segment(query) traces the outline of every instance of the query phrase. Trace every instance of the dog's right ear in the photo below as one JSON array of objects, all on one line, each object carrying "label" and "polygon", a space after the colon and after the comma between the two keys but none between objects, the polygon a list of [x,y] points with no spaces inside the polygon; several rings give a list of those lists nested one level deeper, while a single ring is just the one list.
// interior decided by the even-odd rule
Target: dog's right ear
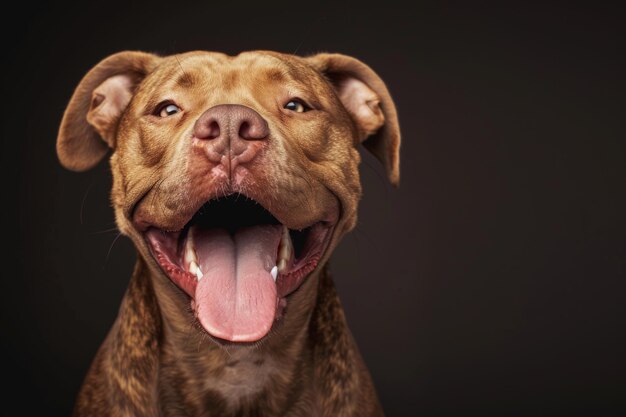
[{"label": "dog's right ear", "polygon": [[110,56],[99,63],[84,76],[75,91],[65,111],[59,130],[56,147],[59,160],[65,168],[75,171],[85,171],[96,165],[105,155],[109,149],[114,149],[119,121],[134,93],[136,88],[143,78],[155,68],[161,58],[155,55],[143,52],[125,51]]}]

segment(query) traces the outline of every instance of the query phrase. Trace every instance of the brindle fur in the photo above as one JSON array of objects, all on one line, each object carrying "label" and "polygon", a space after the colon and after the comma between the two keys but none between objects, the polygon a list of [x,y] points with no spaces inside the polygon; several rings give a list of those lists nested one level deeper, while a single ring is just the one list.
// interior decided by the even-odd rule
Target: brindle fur
[{"label": "brindle fur", "polygon": [[[292,337],[271,340],[254,347],[239,360],[232,357],[238,353],[216,345],[185,323],[178,329],[166,329],[160,315],[176,315],[174,311],[160,312],[154,287],[144,262],[139,259],[121,306],[117,320],[95,358],[79,396],[74,416],[181,416],[379,416],[383,415],[371,380],[348,328],[340,302],[326,264],[317,277],[312,275],[298,292],[297,297],[312,299],[308,293],[317,292],[315,305],[295,312],[298,317],[289,325],[298,325],[303,321],[309,324],[286,332]],[[262,389],[231,404],[220,392],[202,385],[220,384],[226,374],[237,374],[238,380],[247,381],[259,376],[258,369],[272,366],[272,374]],[[172,338],[165,338],[171,332]]]},{"label": "brindle fur", "polygon": [[[58,156],[65,167],[79,171],[92,167],[112,149],[110,161],[113,177],[112,201],[120,231],[132,239],[140,254],[116,321],[94,360],[77,399],[74,416],[319,416],[338,417],[383,415],[369,374],[352,337],[328,269],[328,258],[342,236],[354,227],[361,190],[358,174],[359,155],[355,146],[361,142],[382,162],[393,185],[399,183],[399,129],[394,104],[383,82],[369,67],[354,58],[335,54],[320,54],[305,58],[259,50],[232,58],[218,53],[197,52],[164,58],[140,52],[124,52],[111,56],[92,69],[79,84],[66,110],[57,141]],[[256,343],[226,343],[214,341],[196,321],[187,295],[165,276],[153,259],[134,221],[138,215],[165,230],[178,230],[202,202],[215,195],[219,192],[245,192],[251,197],[272,206],[274,215],[291,228],[304,227],[334,204],[340,206],[340,217],[324,257],[296,292],[289,295],[285,310],[268,335]],[[204,159],[187,151],[183,138],[196,117],[209,106],[234,101],[254,107],[273,126],[272,147],[249,169],[252,180],[243,188],[207,179]],[[156,130],[142,122],[141,113],[154,104],[156,93],[163,90],[183,94],[200,110],[191,110],[175,125],[162,125]],[[303,90],[327,110],[321,119],[309,118],[305,125],[290,116],[271,109],[286,82]],[[357,98],[347,88],[358,88],[364,99]]]}]

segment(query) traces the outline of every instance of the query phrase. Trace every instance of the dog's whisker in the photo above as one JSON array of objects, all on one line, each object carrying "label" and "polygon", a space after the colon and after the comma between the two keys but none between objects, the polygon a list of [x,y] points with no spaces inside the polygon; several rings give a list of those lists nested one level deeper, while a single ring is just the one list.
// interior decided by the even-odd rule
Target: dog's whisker
[{"label": "dog's whisker", "polygon": [[309,198],[309,194],[312,194],[313,190],[313,186],[308,179],[306,175],[303,175],[301,178],[307,183],[311,192],[310,193],[306,193],[302,192],[303,196],[304,195],[307,205],[308,206],[311,211],[314,207],[311,203]]},{"label": "dog's whisker", "polygon": [[158,210],[162,216],[163,212],[164,214],[163,210],[162,205],[157,205],[155,204],[155,200],[159,195],[160,188],[164,182],[165,182],[166,178],[162,178],[161,180],[157,181],[154,187],[152,188],[151,193],[152,194],[151,199],[151,206],[154,210]]},{"label": "dog's whisker", "polygon": [[118,233],[112,242],[108,250],[105,260],[105,264],[107,263],[113,248],[115,244],[122,235],[122,233]]},{"label": "dog's whisker", "polygon": [[181,71],[184,77],[187,81],[191,81],[190,77],[188,75],[184,70],[181,63],[180,59],[175,55],[176,60]]},{"label": "dog's whisker", "polygon": [[380,171],[373,167],[367,159],[363,158],[362,159],[364,165],[374,172],[379,181],[382,185],[384,190],[385,190],[385,197],[384,201],[388,202],[389,200],[390,185],[388,183],[380,172]]},{"label": "dog's whisker", "polygon": [[202,337],[198,339],[198,342],[196,348],[196,352],[199,353],[200,351],[201,345],[202,347],[202,341],[203,343]]},{"label": "dog's whisker", "polygon": [[116,227],[111,228],[102,230],[99,230],[91,232],[91,234],[102,234],[114,232],[120,230]]},{"label": "dog's whisker", "polygon": [[82,199],[80,209],[79,216],[80,224],[83,225],[84,221],[83,215],[85,202],[90,191],[95,182],[96,181],[92,181],[87,187]]},{"label": "dog's whisker", "polygon": [[359,228],[355,228],[354,233],[351,233],[353,239],[354,239],[356,251],[357,257],[356,255],[357,261],[357,263],[361,264],[361,258],[360,243],[357,234],[358,233],[356,229],[358,229]]}]

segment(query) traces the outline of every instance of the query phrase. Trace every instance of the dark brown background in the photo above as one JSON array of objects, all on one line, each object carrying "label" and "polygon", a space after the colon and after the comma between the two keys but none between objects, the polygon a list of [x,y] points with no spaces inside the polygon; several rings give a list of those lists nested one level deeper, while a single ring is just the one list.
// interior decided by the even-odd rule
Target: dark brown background
[{"label": "dark brown background", "polygon": [[[574,6],[570,3],[508,6],[478,2],[415,2],[413,10],[384,0],[372,8],[360,1],[324,3],[296,0],[282,3],[200,2],[140,3],[85,2],[71,7],[57,3],[38,9],[33,3],[18,3],[19,13],[2,16],[20,27],[15,31],[3,26],[3,136],[2,153],[3,237],[10,247],[3,255],[2,302],[3,379],[10,384],[2,409],[9,415],[67,415],[90,361],[114,319],[133,264],[134,250],[126,238],[117,239],[107,193],[111,181],[106,163],[83,175],[66,172],[57,163],[53,145],[61,115],[74,87],[88,69],[109,54],[128,48],[167,53],[197,49],[216,50],[234,54],[241,50],[266,49],[305,54],[331,50],[356,56],[371,65],[386,81],[397,102],[403,133],[401,189],[390,189],[374,159],[366,157],[362,170],[365,191],[358,229],[345,239],[331,263],[352,329],[373,376],[388,416],[541,415],[611,416],[626,412],[625,307],[626,285],[624,83],[624,14],[606,6]],[[18,400],[17,392],[32,400]]]}]

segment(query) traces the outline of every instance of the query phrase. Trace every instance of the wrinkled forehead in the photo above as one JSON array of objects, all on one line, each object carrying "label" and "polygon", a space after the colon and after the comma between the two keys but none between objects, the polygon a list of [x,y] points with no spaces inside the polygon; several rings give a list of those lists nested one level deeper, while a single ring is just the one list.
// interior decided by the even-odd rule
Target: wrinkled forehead
[{"label": "wrinkled forehead", "polygon": [[184,90],[205,92],[208,88],[214,94],[240,92],[244,91],[252,93],[258,90],[274,86],[293,91],[314,94],[315,90],[324,89],[322,78],[310,67],[298,58],[270,52],[248,52],[233,56],[212,52],[193,52],[185,54],[175,55],[164,58],[162,62],[146,79],[142,88],[143,92],[176,91]]}]

